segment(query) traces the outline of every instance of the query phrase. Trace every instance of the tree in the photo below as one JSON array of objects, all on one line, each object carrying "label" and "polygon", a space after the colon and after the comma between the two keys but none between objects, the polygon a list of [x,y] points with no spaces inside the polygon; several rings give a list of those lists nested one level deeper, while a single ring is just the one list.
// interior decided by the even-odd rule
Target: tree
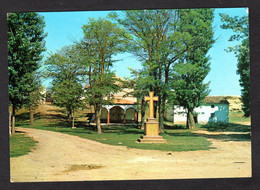
[{"label": "tree", "polygon": [[29,12],[27,13],[8,13],[8,65],[8,71],[9,83],[8,87],[9,93],[9,100],[12,107],[12,134],[16,133],[15,132],[15,116],[16,110],[24,106],[29,99],[29,94],[33,91],[32,80],[31,74],[37,70],[40,66],[39,64],[43,57],[41,53],[45,50],[45,43],[44,38],[47,36],[44,32],[45,23],[44,22],[44,18],[37,13],[33,12]]},{"label": "tree", "polygon": [[133,79],[128,79],[128,87],[132,88],[133,90],[133,91],[126,94],[126,96],[131,95],[137,98],[137,103],[138,109],[141,114],[141,129],[144,129],[145,121],[145,112],[148,105],[147,101],[145,101],[145,98],[144,98],[146,94],[149,94],[149,87],[150,83],[152,80],[151,78],[147,77],[146,70],[144,69],[137,70],[131,69],[130,68]]},{"label": "tree", "polygon": [[237,74],[240,75],[239,83],[242,88],[241,91],[241,100],[243,104],[242,109],[244,112],[244,116],[249,118],[250,114],[250,69],[249,48],[249,27],[248,16],[244,16],[240,18],[238,16],[232,17],[230,17],[226,14],[220,14],[223,25],[220,26],[224,29],[232,29],[235,34],[230,37],[229,41],[241,41],[241,44],[237,45],[233,47],[229,47],[228,52],[234,52],[236,55],[238,61],[237,66]]},{"label": "tree", "polygon": [[[169,84],[172,83],[169,76],[175,64],[181,61],[179,60],[184,60],[183,56],[186,54],[186,59],[190,59],[187,52],[191,52],[198,48],[200,42],[203,38],[203,36],[210,38],[212,34],[211,28],[208,29],[212,21],[213,16],[209,14],[205,8],[200,10],[148,10],[128,11],[124,11],[122,16],[119,16],[115,13],[111,14],[111,17],[117,20],[119,24],[120,24],[129,31],[131,35],[129,39],[130,52],[137,56],[142,62],[144,67],[148,72],[147,77],[152,77],[152,81],[150,83],[150,91],[154,91],[155,95],[159,97],[158,103],[155,103],[155,114],[158,113],[160,129],[160,132],[163,132],[163,114],[165,113],[166,103],[170,89]],[[202,42],[200,46],[201,51],[208,52],[201,47],[206,44]],[[204,18],[206,13],[208,18]]]},{"label": "tree", "polygon": [[182,54],[187,49],[186,42],[188,39],[182,32],[178,30],[180,24],[177,10],[133,10],[122,12],[122,16],[117,13],[113,13],[109,16],[114,19],[127,30],[131,34],[128,37],[128,41],[129,51],[139,58],[147,72],[146,78],[150,78],[149,89],[150,91],[154,91],[155,95],[160,97],[158,103],[155,103],[155,114],[158,112],[160,129],[163,133],[163,115],[167,98],[169,74],[170,68]]},{"label": "tree", "polygon": [[[111,70],[112,65],[114,61],[112,56],[125,51],[125,38],[126,32],[115,24],[107,20],[99,18],[98,20],[90,19],[88,23],[82,27],[84,33],[84,37],[81,44],[86,51],[85,52],[84,60],[82,61],[88,69],[88,88],[86,88],[86,98],[90,104],[94,106],[97,126],[98,134],[102,133],[100,119],[101,115],[101,111],[102,105],[110,100],[110,96],[121,88],[115,83],[116,79],[113,72]],[[109,99],[105,99],[106,96]]]},{"label": "tree", "polygon": [[204,80],[210,70],[209,56],[207,54],[209,50],[214,42],[213,37],[213,28],[212,30],[213,15],[214,9],[191,9],[189,10],[182,10],[179,12],[182,25],[180,29],[181,30],[189,35],[190,40],[188,45],[189,47],[187,51],[183,53],[182,57],[174,67],[172,71],[172,78],[170,86],[173,90],[171,98],[173,103],[184,107],[187,111],[187,122],[186,124],[188,129],[195,129],[194,114],[194,108],[198,107],[209,93],[209,83],[204,84]]},{"label": "tree", "polygon": [[51,55],[48,58],[45,63],[47,66],[47,76],[52,78],[52,89],[51,87],[52,93],[53,103],[58,106],[66,109],[67,113],[67,118],[72,124],[72,128],[75,128],[74,124],[74,120],[75,116],[74,114],[76,109],[84,107],[83,94],[83,88],[82,84],[84,76],[82,75],[84,68],[83,66],[79,64],[79,55],[76,46],[72,45],[73,46],[66,46],[56,53]]},{"label": "tree", "polygon": [[33,87],[31,92],[29,93],[28,100],[25,105],[25,108],[29,110],[30,112],[30,125],[33,125],[34,121],[34,113],[37,108],[38,108],[39,104],[43,101],[44,97],[44,93],[43,95],[44,90],[44,86],[42,86],[39,73],[36,73],[36,72],[31,75],[33,81],[32,86]]}]

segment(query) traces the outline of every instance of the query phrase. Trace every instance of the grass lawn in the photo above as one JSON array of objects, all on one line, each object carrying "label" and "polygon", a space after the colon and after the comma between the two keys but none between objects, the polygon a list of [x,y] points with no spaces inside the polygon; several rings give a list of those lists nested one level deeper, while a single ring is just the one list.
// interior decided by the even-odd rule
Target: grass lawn
[{"label": "grass lawn", "polygon": [[229,122],[232,123],[250,123],[251,119],[251,117],[245,118],[243,115],[245,114],[241,111],[242,112],[231,112],[233,111],[229,112]]},{"label": "grass lawn", "polygon": [[[73,129],[56,125],[57,126],[52,126],[44,127],[44,122],[41,126],[37,121],[38,125],[35,125],[33,128],[52,131],[59,132],[67,134],[74,135],[103,143],[112,145],[125,146],[129,148],[134,148],[151,150],[172,151],[184,151],[205,150],[209,150],[211,143],[206,138],[193,133],[189,130],[177,129],[170,129],[166,130],[164,134],[162,134],[163,138],[167,140],[167,144],[149,144],[137,143],[137,139],[144,134],[144,131],[130,126],[104,126],[102,129],[103,133],[99,134],[91,127]],[[28,125],[24,125],[21,127],[31,127]]]},{"label": "grass lawn", "polygon": [[15,134],[10,136],[10,157],[16,157],[24,155],[28,153],[35,147],[37,142],[32,139],[33,138],[28,137],[21,133],[17,133]]},{"label": "grass lawn", "polygon": [[[64,113],[60,110],[53,106],[52,110],[47,110],[49,114],[36,114],[35,121],[33,126],[29,126],[29,113],[21,112],[17,117],[17,126],[24,127],[32,127],[38,129],[54,131],[74,135],[85,138],[108,144],[122,146],[126,146],[129,148],[134,148],[151,150],[172,151],[184,151],[205,150],[209,150],[211,144],[208,138],[213,138],[223,140],[248,141],[250,140],[250,134],[246,134],[216,135],[212,136],[192,133],[193,130],[189,130],[185,129],[185,125],[175,125],[171,123],[165,123],[165,133],[160,135],[167,140],[167,144],[149,144],[137,143],[137,139],[144,135],[144,131],[131,126],[106,126],[102,127],[102,134],[97,134],[97,133],[93,126],[86,126],[86,122],[81,119],[87,113],[81,112],[77,113],[80,119],[76,120],[75,126],[78,128],[73,130],[68,122],[65,121]],[[230,123],[225,124],[221,123],[220,124],[202,125],[196,124],[196,130],[201,130],[227,132],[227,131],[234,132],[250,132],[250,126],[241,124],[240,122],[248,121],[248,119],[242,118],[242,113],[234,113],[230,112]]]}]

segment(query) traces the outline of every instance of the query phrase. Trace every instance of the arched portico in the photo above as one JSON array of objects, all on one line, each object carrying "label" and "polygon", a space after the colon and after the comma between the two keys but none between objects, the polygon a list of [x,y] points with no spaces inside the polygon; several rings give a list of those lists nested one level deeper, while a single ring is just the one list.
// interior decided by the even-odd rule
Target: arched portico
[{"label": "arched portico", "polygon": [[103,105],[102,108],[101,117],[102,115],[101,121],[108,124],[113,123],[124,123],[122,124],[131,123],[138,123],[138,111],[136,106],[134,105]]},{"label": "arched portico", "polygon": [[109,114],[110,122],[113,123],[122,123],[124,119],[124,112],[123,108],[122,108],[119,106],[115,106],[113,107],[109,110]]},{"label": "arched portico", "polygon": [[128,108],[126,111],[126,116],[125,120],[126,118],[126,123],[137,123],[138,120],[137,115],[138,115],[136,109],[135,109],[131,107],[132,108]]}]

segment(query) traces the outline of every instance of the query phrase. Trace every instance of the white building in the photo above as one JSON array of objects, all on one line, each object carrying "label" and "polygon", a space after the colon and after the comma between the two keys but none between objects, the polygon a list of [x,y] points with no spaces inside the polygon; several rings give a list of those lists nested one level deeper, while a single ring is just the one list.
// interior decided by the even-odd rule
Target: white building
[{"label": "white building", "polygon": [[[197,123],[204,124],[210,122],[228,122],[229,120],[229,102],[221,97],[215,96],[210,96],[206,97],[203,103],[200,107],[195,108],[194,113],[194,117],[195,123]],[[187,119],[187,109],[186,111],[183,107],[176,105],[175,105],[173,109],[167,109],[166,114],[166,120],[171,121],[177,124],[186,123]]]}]

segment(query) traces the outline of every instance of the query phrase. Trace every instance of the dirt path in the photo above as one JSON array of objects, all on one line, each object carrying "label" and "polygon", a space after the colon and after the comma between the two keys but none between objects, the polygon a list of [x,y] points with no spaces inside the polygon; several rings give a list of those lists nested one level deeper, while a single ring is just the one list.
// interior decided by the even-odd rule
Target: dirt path
[{"label": "dirt path", "polygon": [[172,179],[195,178],[214,178],[237,177],[251,177],[251,142],[224,142],[217,140],[210,139],[212,145],[215,149],[199,151],[179,152],[165,152],[149,150],[129,149],[125,147],[108,145],[74,136],[55,132],[26,128],[19,128],[17,129],[24,132],[39,142],[35,150],[28,154],[17,158],[11,158],[11,181],[15,182],[36,181],[75,181],[98,180],[127,180],[150,179]]}]

